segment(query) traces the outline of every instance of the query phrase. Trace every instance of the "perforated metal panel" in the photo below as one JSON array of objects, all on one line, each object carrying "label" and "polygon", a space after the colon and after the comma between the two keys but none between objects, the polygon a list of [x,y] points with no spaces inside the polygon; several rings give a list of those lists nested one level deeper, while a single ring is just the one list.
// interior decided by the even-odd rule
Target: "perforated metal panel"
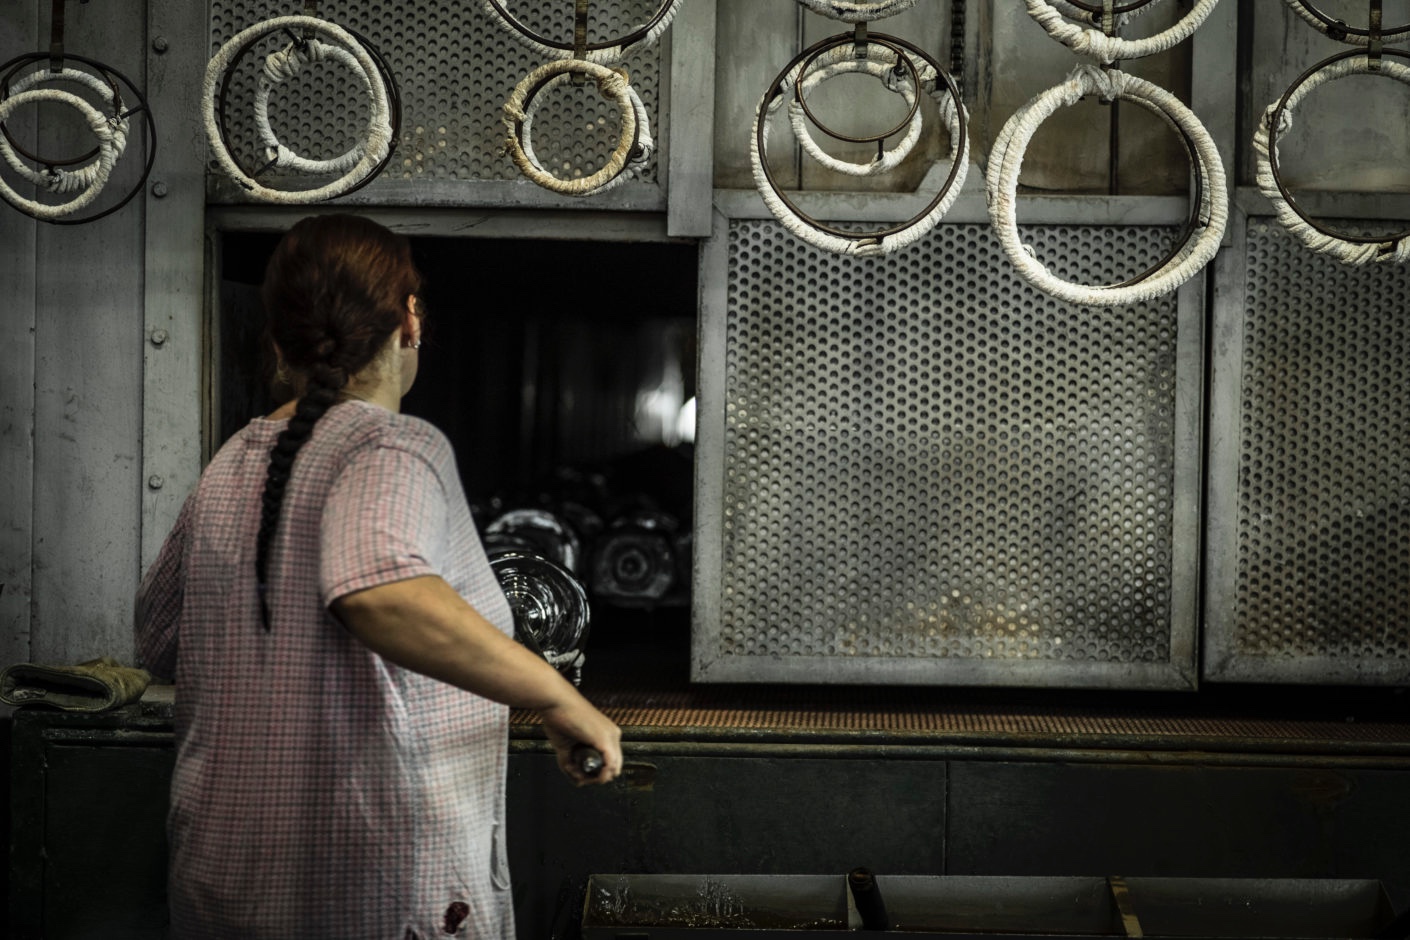
[{"label": "perforated metal panel", "polygon": [[[1237,450],[1229,453],[1238,468],[1214,466],[1216,482],[1235,487],[1236,530],[1213,539],[1213,565],[1228,587],[1216,585],[1209,614],[1210,678],[1327,682],[1389,682],[1410,679],[1410,357],[1409,281],[1406,269],[1393,265],[1359,268],[1339,264],[1305,249],[1270,218],[1248,220],[1245,305],[1241,311],[1242,355],[1228,381],[1237,381]],[[1333,223],[1340,230],[1355,231],[1354,223]]]},{"label": "perforated metal panel", "polygon": [[[1177,386],[1200,379],[1177,371],[1178,310],[1173,295],[1140,308],[1075,309],[1049,298],[1016,277],[987,225],[942,225],[916,248],[878,259],[846,258],[812,249],[771,221],[734,220],[728,230],[727,315],[704,326],[725,331],[723,369],[701,375],[702,390],[718,382],[723,413],[719,461],[702,460],[704,494],[719,492],[719,533],[708,532],[710,508],[702,505],[700,551],[719,549],[719,585],[696,582],[712,598],[697,604],[696,678],[814,682],[884,680],[1147,685],[1189,682],[1190,624],[1175,625],[1171,598],[1191,584],[1191,571],[1175,571]],[[1164,255],[1177,233],[1167,228],[1050,226],[1024,233],[1056,275],[1089,283],[1119,282]]]},{"label": "perforated metal panel", "polygon": [[[521,177],[503,150],[502,106],[516,84],[544,60],[506,35],[476,0],[412,6],[362,1],[321,6],[320,16],[365,37],[387,60],[400,91],[403,111],[397,154],[382,176],[388,179],[513,180]],[[277,88],[270,101],[271,125],[290,149],[320,159],[334,158],[354,144],[368,114],[366,100],[342,65],[319,62]],[[591,83],[548,91],[535,119],[533,143],[541,165],[563,178],[589,175],[599,169],[617,144],[619,125],[616,105],[602,97]],[[227,111],[232,152],[246,167],[258,168],[252,117],[254,77],[264,56],[290,42],[281,32],[254,45],[233,76]],[[276,16],[302,13],[302,4],[256,0],[214,0],[211,11],[212,53],[239,31]],[[589,43],[621,37],[648,20],[659,5],[658,0],[615,0],[592,4],[588,27]],[[573,0],[502,0],[502,5],[531,30],[553,41],[573,41]],[[633,53],[624,64],[649,114],[653,134],[659,138],[660,44]],[[656,181],[655,156],[638,180]]]}]

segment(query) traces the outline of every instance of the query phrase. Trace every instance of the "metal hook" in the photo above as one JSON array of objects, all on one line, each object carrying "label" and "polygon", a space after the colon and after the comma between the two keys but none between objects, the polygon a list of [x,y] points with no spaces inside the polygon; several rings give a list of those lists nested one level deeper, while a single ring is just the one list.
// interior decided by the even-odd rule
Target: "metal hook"
[{"label": "metal hook", "polygon": [[281,31],[287,35],[295,48],[302,52],[307,49],[308,40],[311,38],[311,34],[306,31],[303,36],[296,35],[291,29],[284,27]]},{"label": "metal hook", "polygon": [[[587,20],[589,9],[589,0],[575,0],[574,23],[573,58],[578,59],[585,58],[587,42]],[[570,75],[570,83],[580,87],[587,83],[587,77],[579,72],[575,72]]]},{"label": "metal hook", "polygon": [[1370,71],[1379,73],[1381,66],[1383,44],[1382,33],[1382,0],[1370,0],[1368,50],[1368,66]]},{"label": "metal hook", "polygon": [[1103,0],[1103,8],[1101,16],[1101,26],[1103,34],[1107,36],[1114,36],[1116,28],[1114,5],[1114,0]]},{"label": "metal hook", "polygon": [[63,72],[64,62],[65,0],[53,0],[51,8],[52,13],[51,20],[50,70],[55,73]]},{"label": "metal hook", "polygon": [[[303,11],[303,15],[311,17],[317,17],[317,12],[318,0],[304,0]],[[303,42],[298,45],[301,52],[306,46],[307,41],[314,38],[312,30],[306,27],[303,34]]]}]

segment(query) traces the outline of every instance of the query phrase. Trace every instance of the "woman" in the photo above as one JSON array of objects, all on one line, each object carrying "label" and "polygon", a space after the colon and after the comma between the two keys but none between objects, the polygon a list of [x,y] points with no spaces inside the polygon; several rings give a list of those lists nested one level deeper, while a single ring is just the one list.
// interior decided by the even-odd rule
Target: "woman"
[{"label": "woman", "polygon": [[[429,940],[433,937],[511,937],[514,927],[503,842],[508,706],[537,709],[564,771],[580,783],[612,780],[621,768],[619,730],[543,660],[512,640],[512,616],[475,533],[449,443],[433,426],[397,411],[418,369],[420,280],[406,240],[363,218],[331,215],[301,220],[283,238],[268,264],[263,290],[270,334],[299,397],[234,435],[207,467],[138,593],[138,654],[151,671],[177,680],[176,755],[168,827],[171,846],[170,896],[173,937]],[[578,742],[599,749],[606,766],[590,781],[568,756]]]}]

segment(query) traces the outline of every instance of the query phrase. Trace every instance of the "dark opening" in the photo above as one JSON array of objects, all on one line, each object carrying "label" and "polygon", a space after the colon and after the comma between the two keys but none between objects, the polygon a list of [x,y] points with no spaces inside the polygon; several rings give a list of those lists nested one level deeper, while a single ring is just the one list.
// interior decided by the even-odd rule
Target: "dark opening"
[{"label": "dark opening", "polygon": [[[582,545],[582,580],[593,612],[582,678],[586,686],[643,670],[687,680],[689,640],[689,553],[692,524],[697,266],[696,245],[417,237],[411,241],[425,280],[426,323],[420,373],[402,408],[437,425],[453,444],[463,485],[482,531],[509,510],[540,507],[567,517]],[[279,233],[228,233],[222,237],[216,447],[253,417],[278,406],[257,289]],[[673,528],[672,543],[681,563],[664,594],[658,585],[648,597],[617,589],[641,574],[642,557],[629,551],[603,561],[598,579],[592,567],[605,534],[621,521],[648,516]]]}]

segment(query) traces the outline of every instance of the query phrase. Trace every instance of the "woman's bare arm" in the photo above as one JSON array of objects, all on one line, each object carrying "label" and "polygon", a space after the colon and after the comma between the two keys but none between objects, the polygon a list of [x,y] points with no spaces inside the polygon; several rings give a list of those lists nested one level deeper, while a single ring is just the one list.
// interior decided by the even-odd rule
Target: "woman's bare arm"
[{"label": "woman's bare arm", "polygon": [[[332,611],[359,641],[393,663],[512,707],[537,710],[557,754],[559,766],[578,783],[602,783],[612,779],[621,771],[620,729],[590,703],[549,664],[489,623],[442,578],[424,575],[351,593],[333,601]],[[596,777],[586,778],[569,757],[576,744],[589,745],[603,754],[604,768]]]}]

